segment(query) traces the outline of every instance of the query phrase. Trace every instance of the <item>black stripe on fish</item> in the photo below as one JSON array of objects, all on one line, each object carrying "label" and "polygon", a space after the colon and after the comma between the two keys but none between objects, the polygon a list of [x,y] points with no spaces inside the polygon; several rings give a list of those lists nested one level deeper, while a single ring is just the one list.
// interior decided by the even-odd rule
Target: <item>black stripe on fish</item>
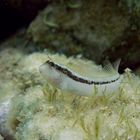
[{"label": "black stripe on fish", "polygon": [[48,66],[50,66],[61,72],[66,75],[70,78],[78,82],[79,82],[91,85],[92,84],[97,85],[101,85],[108,84],[112,83],[116,81],[120,78],[120,76],[113,80],[105,81],[97,81],[89,80],[79,77],[75,75],[69,70],[65,68],[60,66],[49,60],[45,62],[48,64],[50,65]]}]

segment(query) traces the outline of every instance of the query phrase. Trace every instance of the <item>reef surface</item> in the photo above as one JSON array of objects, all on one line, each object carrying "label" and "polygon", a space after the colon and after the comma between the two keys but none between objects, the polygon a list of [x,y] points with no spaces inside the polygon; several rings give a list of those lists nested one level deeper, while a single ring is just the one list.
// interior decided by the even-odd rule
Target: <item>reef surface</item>
[{"label": "reef surface", "polygon": [[79,96],[69,93],[65,93],[58,89],[47,83],[44,77],[42,77],[39,71],[39,66],[47,60],[48,60],[48,55],[54,61],[58,63],[60,62],[75,69],[80,72],[79,65],[83,65],[81,71],[88,75],[95,69],[99,67],[93,62],[79,57],[81,56],[73,57],[67,57],[63,55],[52,54],[47,51],[27,53],[20,48],[15,48],[9,47],[3,44],[3,48],[0,53],[0,98],[0,132],[1,136],[8,140],[10,139],[21,140],[92,140],[96,139],[100,140],[107,139],[111,140],[116,139],[120,140],[133,139],[138,140],[140,137],[140,78],[128,69],[125,70],[123,77],[124,77],[119,90],[111,94],[104,93],[104,96],[98,96],[98,93],[92,97],[87,97]]}]

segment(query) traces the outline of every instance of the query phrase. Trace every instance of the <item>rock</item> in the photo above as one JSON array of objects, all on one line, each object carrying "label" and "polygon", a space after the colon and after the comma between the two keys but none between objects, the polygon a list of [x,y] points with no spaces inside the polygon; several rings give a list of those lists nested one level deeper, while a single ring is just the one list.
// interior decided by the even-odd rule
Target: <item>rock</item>
[{"label": "rock", "polygon": [[78,0],[80,1],[71,2],[71,1],[59,3],[55,2],[46,7],[46,9],[40,13],[37,17],[31,24],[28,30],[28,33],[31,39],[42,47],[45,48],[49,48],[57,52],[63,53],[67,55],[81,54],[84,56],[94,60],[99,61],[104,51],[112,46],[117,42],[120,43],[121,39],[120,38],[124,35],[124,31],[130,26],[129,20],[130,16],[127,11],[122,8],[120,8],[117,1],[108,1],[108,3],[104,0],[95,0],[94,2],[91,0],[85,1],[87,0]]},{"label": "rock", "polygon": [[[1,102],[0,103],[0,133],[4,138],[6,140],[13,140],[13,136],[10,132],[9,129],[6,124],[7,124],[8,115],[10,107],[10,100],[12,99],[6,99],[5,101]],[[1,137],[0,139],[1,140]]]},{"label": "rock", "polygon": [[[10,48],[10,52],[5,48],[0,54],[1,57],[0,62],[4,68],[0,67],[1,72],[0,75],[1,79],[0,90],[0,133],[4,138],[10,134],[17,140],[32,140],[45,139],[52,140],[74,139],[78,140],[105,139],[112,139],[116,138],[125,139],[125,138],[138,139],[140,136],[140,114],[139,116],[140,105],[139,101],[140,97],[140,78],[134,74],[129,68],[125,70],[119,91],[116,91],[112,94],[108,94],[104,90],[104,95],[99,97],[95,95],[93,97],[77,96],[71,93],[67,93],[62,90],[57,89],[51,85],[48,85],[46,81],[45,82],[45,77],[41,77],[39,71],[39,66],[43,63],[48,59],[48,54],[51,59],[57,63],[63,63],[76,71],[80,72],[87,75],[93,74],[93,70],[101,69],[101,66],[97,66],[93,62],[80,58],[67,57],[63,55],[53,54],[53,55],[46,52],[38,52],[29,54],[22,51],[21,54],[19,50]],[[16,62],[16,68],[12,62]],[[9,61],[6,60],[10,57]]]},{"label": "rock", "polygon": [[139,32],[135,33],[137,32],[133,33],[133,35],[127,36],[127,38],[123,40],[121,44],[117,44],[105,50],[103,53],[101,60],[102,61],[107,57],[112,61],[114,61],[119,58],[121,58],[120,72],[123,72],[125,68],[129,67],[130,69],[135,70],[140,66],[140,41],[138,33]]},{"label": "rock", "polygon": [[[1,33],[0,38],[4,38],[8,31],[8,35],[12,33],[11,27],[16,29],[22,27],[19,25],[27,26],[32,19],[36,16],[39,10],[46,6],[46,8],[41,12],[38,15],[30,25],[28,29],[28,33],[21,38],[26,38],[24,42],[32,43],[34,47],[39,48],[49,48],[49,49],[59,53],[63,53],[66,55],[73,55],[82,54],[84,57],[89,58],[97,62],[102,62],[106,56],[113,60],[122,56],[121,71],[128,66],[133,69],[137,68],[139,64],[139,44],[140,36],[139,38],[140,28],[140,16],[139,12],[140,8],[140,4],[139,0],[131,1],[133,0],[125,0],[119,1],[115,0],[106,2],[106,0],[94,0],[94,2],[91,0],[79,0],[75,1],[71,0],[66,1],[54,0],[51,1],[47,0],[10,0],[2,0],[0,4],[0,17],[2,17],[0,29],[2,30]],[[126,51],[129,53],[125,55],[123,53]],[[120,51],[115,51],[118,49]],[[28,19],[28,23],[26,22]]]}]

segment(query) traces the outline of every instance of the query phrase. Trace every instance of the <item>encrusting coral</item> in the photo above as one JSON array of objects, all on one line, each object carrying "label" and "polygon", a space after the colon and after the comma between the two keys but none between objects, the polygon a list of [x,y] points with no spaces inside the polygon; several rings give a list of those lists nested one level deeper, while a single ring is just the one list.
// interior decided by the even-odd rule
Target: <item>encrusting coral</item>
[{"label": "encrusting coral", "polygon": [[[92,76],[94,70],[100,67],[96,65],[91,61],[80,58],[68,58],[63,55],[51,54],[47,52],[42,52],[34,53],[26,55],[13,49],[13,53],[7,55],[11,57],[10,61],[13,61],[14,56],[18,55],[19,56],[16,60],[16,66],[9,62],[2,63],[5,67],[7,64],[10,68],[12,65],[15,69],[4,71],[0,75],[2,78],[5,73],[8,73],[8,75],[12,75],[11,79],[6,76],[5,79],[0,79],[4,86],[1,86],[0,99],[1,103],[9,101],[9,105],[6,113],[4,128],[5,126],[7,133],[10,133],[17,140],[88,140],[112,140],[116,139],[120,140],[133,139],[138,140],[140,137],[140,78],[132,73],[128,68],[123,75],[123,79],[121,83],[119,91],[109,94],[104,93],[104,96],[98,96],[98,91],[93,97],[79,96],[70,93],[66,93],[54,87],[46,82],[45,77],[42,77],[39,71],[40,65],[50,58],[55,62],[63,64],[84,75],[88,76]],[[5,49],[1,54],[4,60],[9,49]],[[0,134],[4,137],[5,133],[1,134],[1,126],[0,128]],[[2,118],[0,115],[0,124]],[[3,84],[3,80],[7,81]],[[6,86],[7,82],[9,84]],[[82,65],[82,67],[78,67]]]}]

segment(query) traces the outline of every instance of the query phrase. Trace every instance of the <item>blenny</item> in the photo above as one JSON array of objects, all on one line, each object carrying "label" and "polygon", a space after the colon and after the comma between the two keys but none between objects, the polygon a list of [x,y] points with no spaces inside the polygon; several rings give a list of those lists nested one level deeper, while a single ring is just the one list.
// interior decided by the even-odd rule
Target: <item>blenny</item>
[{"label": "blenny", "polygon": [[120,62],[120,60],[116,61],[112,66],[108,61],[102,69],[103,72],[106,73],[111,73],[109,77],[103,76],[104,77],[98,76],[95,78],[91,78],[83,76],[82,76],[68,68],[63,65],[58,64],[53,62],[54,61],[47,60],[46,62],[39,67],[40,73],[44,76],[42,77],[46,78],[48,83],[50,83],[63,91],[68,92],[74,93],[78,95],[87,96],[93,96],[94,94],[98,95],[102,95],[106,93],[112,93],[118,89],[121,82],[122,77],[123,76],[118,73],[118,69]]}]

